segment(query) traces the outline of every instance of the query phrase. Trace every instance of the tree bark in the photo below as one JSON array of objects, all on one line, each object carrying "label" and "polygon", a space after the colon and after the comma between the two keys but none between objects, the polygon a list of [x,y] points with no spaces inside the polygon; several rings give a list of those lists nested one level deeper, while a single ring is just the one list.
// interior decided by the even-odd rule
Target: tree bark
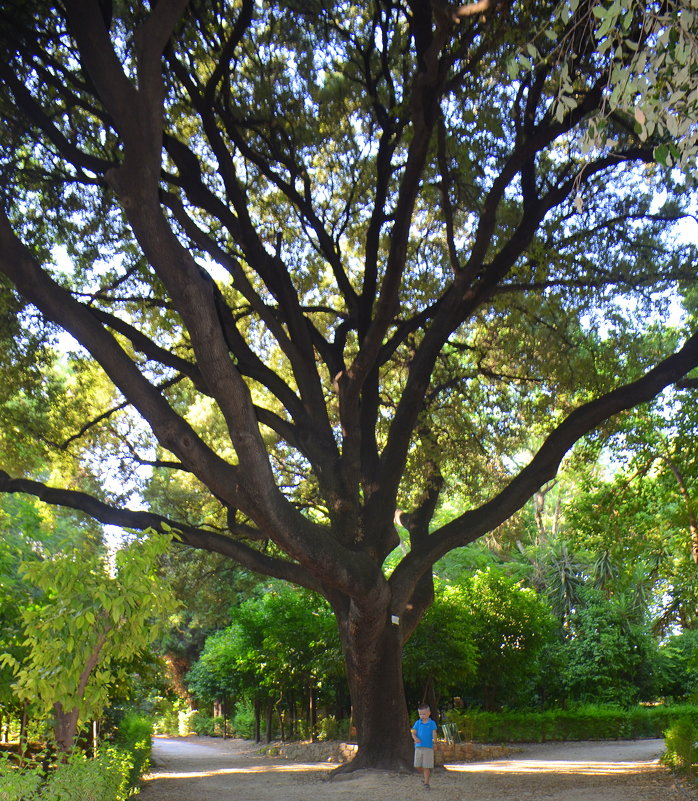
[{"label": "tree bark", "polygon": [[273,730],[273,714],[274,708],[272,700],[268,698],[267,702],[266,711],[265,742],[270,743],[272,739]]},{"label": "tree bark", "polygon": [[28,701],[25,700],[23,703],[20,724],[20,733],[19,737],[20,741],[20,766],[23,764],[28,744]]},{"label": "tree bark", "polygon": [[392,624],[390,616],[360,625],[349,615],[339,618],[340,633],[346,662],[348,682],[353,703],[353,716],[357,734],[358,750],[354,759],[338,768],[336,772],[341,773],[362,769],[378,769],[404,772],[413,770],[413,744],[409,733],[410,723],[404,691],[402,669],[402,635],[400,625]]},{"label": "tree bark", "polygon": [[77,729],[79,710],[75,707],[69,710],[65,710],[59,701],[54,706],[54,732],[57,745],[60,752],[67,754],[73,750]]},{"label": "tree bark", "polygon": [[315,693],[315,686],[313,680],[311,679],[308,686],[308,708],[309,730],[310,738],[312,742],[317,741],[317,713]]},{"label": "tree bark", "polygon": [[261,703],[259,698],[255,696],[254,705],[255,729],[254,736],[255,742],[259,743],[261,740]]}]

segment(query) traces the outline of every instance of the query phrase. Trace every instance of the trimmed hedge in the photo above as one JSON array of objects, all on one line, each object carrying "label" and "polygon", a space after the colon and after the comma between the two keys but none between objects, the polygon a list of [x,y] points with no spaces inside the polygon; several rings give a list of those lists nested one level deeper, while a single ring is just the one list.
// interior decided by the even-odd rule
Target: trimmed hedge
[{"label": "trimmed hedge", "polygon": [[698,727],[698,706],[692,705],[674,706],[635,707],[628,709],[604,706],[586,705],[574,709],[520,712],[501,712],[495,713],[471,710],[451,710],[446,713],[446,720],[456,723],[462,739],[485,743],[508,742],[539,742],[555,740],[634,739],[663,737],[665,731],[681,718],[689,719]]}]

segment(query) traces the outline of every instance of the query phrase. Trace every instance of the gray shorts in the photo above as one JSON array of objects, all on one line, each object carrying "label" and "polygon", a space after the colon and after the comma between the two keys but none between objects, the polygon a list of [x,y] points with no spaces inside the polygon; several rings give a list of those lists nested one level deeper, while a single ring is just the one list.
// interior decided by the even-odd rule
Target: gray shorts
[{"label": "gray shorts", "polygon": [[419,747],[415,747],[414,763],[414,767],[429,768],[434,768],[434,752],[433,748]]}]

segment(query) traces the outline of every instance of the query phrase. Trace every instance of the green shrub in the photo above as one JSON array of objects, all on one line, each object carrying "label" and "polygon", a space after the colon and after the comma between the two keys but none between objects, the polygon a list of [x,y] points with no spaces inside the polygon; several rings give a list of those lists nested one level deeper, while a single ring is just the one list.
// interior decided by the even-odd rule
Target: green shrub
[{"label": "green shrub", "polygon": [[38,790],[42,780],[41,774],[36,770],[21,770],[17,767],[12,765],[6,755],[2,754],[0,758],[0,801],[34,801],[39,798]]},{"label": "green shrub", "polygon": [[170,736],[177,736],[183,733],[189,733],[181,731],[183,721],[182,718],[191,713],[187,704],[179,698],[173,701],[162,699],[158,705],[158,711],[152,718],[154,733]]},{"label": "green shrub", "polygon": [[664,764],[679,772],[698,777],[698,725],[688,717],[681,717],[664,733],[666,749],[661,759]]},{"label": "green shrub", "polygon": [[190,725],[195,734],[202,736],[216,736],[218,733],[216,723],[216,719],[204,712],[199,711],[195,712],[190,721]]},{"label": "green shrub", "polygon": [[150,741],[153,733],[153,728],[151,719],[143,715],[133,712],[128,712],[122,718],[117,727],[117,738],[120,743],[128,747],[132,744],[145,741]]},{"label": "green shrub", "polygon": [[94,760],[79,752],[75,752],[64,762],[60,762],[46,772],[40,764],[21,768],[12,765],[8,758],[0,758],[0,801],[80,801],[125,801],[138,786],[140,777],[147,769],[150,763],[152,727],[148,718],[134,714],[127,714],[121,721],[115,734],[113,745],[102,747]]},{"label": "green shrub", "polygon": [[340,740],[344,741],[348,740],[350,736],[351,720],[347,718],[337,720],[335,716],[328,716],[320,719],[318,726],[318,739],[327,741],[332,740]]},{"label": "green shrub", "polygon": [[59,764],[49,777],[41,792],[41,801],[124,801],[130,794],[129,780],[133,767],[129,754],[117,749],[107,748],[102,751],[96,759],[90,759],[82,754],[73,754],[67,762]]},{"label": "green shrub", "polygon": [[65,762],[60,763],[45,775],[40,766],[22,769],[10,766],[7,762],[0,763],[0,801],[125,801],[131,794],[129,775],[132,769],[132,763],[128,754],[113,748],[103,750],[96,759],[89,759],[83,754],[75,753]]},{"label": "green shrub", "polygon": [[253,707],[251,703],[243,703],[236,706],[236,710],[232,720],[232,726],[237,736],[246,739],[254,739],[255,717]]},{"label": "green shrub", "polygon": [[127,713],[119,723],[116,735],[115,742],[119,749],[125,751],[130,757],[131,767],[128,778],[129,788],[136,788],[142,775],[149,769],[151,760],[153,727],[149,718],[135,713]]},{"label": "green shrub", "polygon": [[178,712],[172,709],[163,712],[156,717],[153,722],[154,733],[161,735],[172,736],[177,736],[179,733],[179,719]]},{"label": "green shrub", "polygon": [[337,720],[335,716],[327,716],[320,719],[317,728],[317,739],[320,741],[327,741],[345,739],[348,728],[345,721]]},{"label": "green shrub", "polygon": [[180,736],[186,736],[194,732],[193,731],[191,723],[192,719],[196,713],[196,710],[186,708],[188,709],[181,709],[178,714],[178,729],[177,734]]}]

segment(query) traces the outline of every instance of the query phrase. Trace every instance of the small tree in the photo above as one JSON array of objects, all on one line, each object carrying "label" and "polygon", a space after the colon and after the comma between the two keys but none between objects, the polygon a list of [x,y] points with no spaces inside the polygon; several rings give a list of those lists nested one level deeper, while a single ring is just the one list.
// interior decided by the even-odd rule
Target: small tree
[{"label": "small tree", "polygon": [[279,704],[284,699],[295,720],[296,699],[306,698],[309,726],[312,735],[319,696],[328,701],[338,680],[343,680],[341,650],[338,635],[330,609],[320,598],[292,589],[281,587],[258,598],[250,599],[234,609],[231,626],[207,638],[203,653],[188,675],[189,689],[202,700],[209,701],[228,696],[253,697],[258,716],[263,702],[268,703],[267,718],[270,723],[274,707],[272,698]]},{"label": "small tree", "polygon": [[668,638],[666,642],[660,646],[660,679],[659,694],[676,700],[698,702],[698,630],[690,630]]},{"label": "small tree", "polygon": [[13,668],[16,678],[13,689],[20,699],[30,701],[39,715],[53,715],[56,742],[61,751],[68,752],[73,748],[79,722],[99,715],[107,703],[110,686],[130,659],[145,649],[157,632],[158,621],[173,608],[173,596],[157,570],[158,559],[169,545],[170,537],[151,534],[147,539],[134,542],[116,553],[113,568],[102,554],[77,549],[45,559],[23,564],[22,571],[25,577],[44,593],[42,598],[22,613],[27,654],[21,662],[9,654],[3,655],[2,661]]}]

